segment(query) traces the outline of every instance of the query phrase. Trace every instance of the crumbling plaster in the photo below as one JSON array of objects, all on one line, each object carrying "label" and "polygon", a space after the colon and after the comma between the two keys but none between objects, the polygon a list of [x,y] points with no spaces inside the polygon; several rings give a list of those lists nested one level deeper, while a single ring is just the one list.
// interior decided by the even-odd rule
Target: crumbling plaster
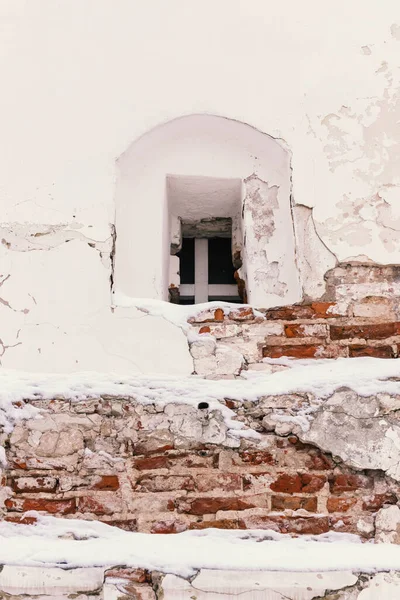
[{"label": "crumbling plaster", "polygon": [[[392,264],[400,263],[398,186],[399,138],[398,6],[396,0],[386,0],[369,10],[369,19],[362,19],[366,5],[359,0],[334,5],[327,26],[324,6],[313,0],[305,7],[291,0],[277,4],[256,0],[249,3],[207,0],[199,7],[189,6],[181,0],[137,6],[126,0],[91,3],[50,2],[33,3],[17,0],[0,5],[4,51],[0,57],[2,88],[0,118],[2,175],[0,186],[1,217],[0,294],[2,364],[9,366],[51,370],[99,367],[123,369],[191,371],[186,341],[180,331],[160,319],[135,313],[110,312],[110,253],[116,179],[115,160],[140,136],[160,124],[191,113],[220,115],[248,124],[282,142],[291,151],[293,216],[297,233],[297,262],[305,295],[319,298],[323,272],[338,262],[354,258]],[[122,350],[117,323],[130,323],[132,338]],[[173,336],[176,358],[161,341],[164,336]],[[263,166],[254,156],[255,172],[260,177]],[[152,348],[149,339],[157,332],[158,345]],[[247,84],[238,86],[245,72]],[[138,201],[146,203],[145,192]]]}]

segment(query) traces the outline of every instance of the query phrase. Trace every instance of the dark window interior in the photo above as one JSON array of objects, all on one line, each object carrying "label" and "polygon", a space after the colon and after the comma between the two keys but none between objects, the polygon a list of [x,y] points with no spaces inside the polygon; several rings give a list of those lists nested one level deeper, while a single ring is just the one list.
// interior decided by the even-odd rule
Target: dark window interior
[{"label": "dark window interior", "polygon": [[[231,238],[208,238],[208,283],[212,285],[236,284],[234,277],[235,269],[232,262]],[[195,238],[183,238],[181,251],[177,254],[180,260],[180,276],[181,284],[195,284]],[[241,302],[240,296],[209,296],[208,301],[223,301],[237,303]],[[185,296],[181,295],[179,299],[179,304],[194,304],[195,300],[194,296]]]},{"label": "dark window interior", "polygon": [[231,238],[210,238],[208,241],[208,284],[235,284],[234,273],[235,270],[232,263],[232,253],[231,246],[232,242]]},{"label": "dark window interior", "polygon": [[[195,273],[194,250],[194,238],[183,238],[182,243],[182,247],[180,251],[177,255],[180,260],[180,279],[182,284],[194,284],[195,280]],[[188,305],[192,302],[187,302]]]}]

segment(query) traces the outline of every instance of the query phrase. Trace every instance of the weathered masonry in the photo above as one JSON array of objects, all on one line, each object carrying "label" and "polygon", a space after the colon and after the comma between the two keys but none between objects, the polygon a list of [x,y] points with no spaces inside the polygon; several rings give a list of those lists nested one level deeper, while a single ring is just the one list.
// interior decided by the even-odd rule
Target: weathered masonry
[{"label": "weathered masonry", "polygon": [[243,370],[270,370],[271,366],[263,362],[263,358],[349,358],[356,357],[397,358],[400,353],[400,267],[375,267],[364,265],[344,265],[331,270],[326,277],[326,300],[267,309],[254,310],[250,307],[238,308],[213,308],[199,313],[189,319],[192,327],[200,335],[195,339],[189,339],[195,374],[206,376],[237,376]]},{"label": "weathered masonry", "polygon": [[[138,403],[134,397],[101,396],[85,401],[76,402],[55,398],[51,400],[30,400],[28,404],[40,411],[37,417],[17,424],[5,441],[7,465],[2,471],[2,519],[17,523],[34,522],[35,518],[26,513],[33,510],[52,515],[99,520],[129,531],[172,533],[211,527],[225,529],[267,529],[290,534],[319,534],[331,531],[356,533],[365,539],[398,542],[400,483],[400,451],[396,441],[400,436],[399,395],[385,393],[363,398],[348,389],[340,389],[322,402],[314,394],[302,393],[265,396],[254,402],[225,399],[219,408],[211,409],[208,402],[199,402],[197,407],[176,403],[164,405]],[[229,408],[234,419],[246,427],[245,435],[239,438],[226,423],[221,411]],[[392,507],[389,522],[382,520],[388,507]],[[309,425],[304,427],[305,414],[313,415]]]}]

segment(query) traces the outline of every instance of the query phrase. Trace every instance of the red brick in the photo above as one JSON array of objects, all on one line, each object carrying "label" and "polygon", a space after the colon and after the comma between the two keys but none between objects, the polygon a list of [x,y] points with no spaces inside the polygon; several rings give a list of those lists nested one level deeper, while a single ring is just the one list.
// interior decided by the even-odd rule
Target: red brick
[{"label": "red brick", "polygon": [[286,533],[310,535],[318,535],[329,531],[329,518],[325,516],[309,517],[294,517],[270,515],[260,516],[262,515],[252,515],[252,516],[244,518],[247,528],[266,529],[271,529],[282,533]]},{"label": "red brick", "polygon": [[224,313],[223,309],[219,308],[217,308],[214,313],[214,319],[215,321],[220,322],[224,320]]},{"label": "red brick", "polygon": [[12,489],[17,493],[30,493],[49,492],[47,493],[55,492],[57,487],[57,479],[53,477],[47,476],[40,476],[36,477],[19,477],[12,479],[11,484]]},{"label": "red brick", "polygon": [[357,499],[349,497],[329,497],[327,501],[327,509],[329,513],[336,512],[347,512],[351,508],[357,503]]},{"label": "red brick", "polygon": [[246,528],[243,520],[239,519],[219,519],[212,521],[204,521],[192,523],[188,526],[190,530],[201,530],[210,528],[230,530],[233,529],[244,529]]},{"label": "red brick", "polygon": [[362,506],[363,510],[372,511],[374,512],[380,509],[385,505],[388,504],[392,505],[397,503],[398,499],[396,495],[390,492],[385,492],[387,493],[378,494],[363,499],[364,501]]},{"label": "red brick", "polygon": [[339,474],[330,479],[330,488],[331,492],[336,493],[341,493],[347,491],[355,491],[359,489],[366,488],[371,488],[373,485],[373,481],[369,478],[365,476],[352,474]]},{"label": "red brick", "polygon": [[180,490],[193,491],[195,487],[194,479],[190,476],[182,475],[144,475],[137,480],[134,489],[139,492],[160,492]]},{"label": "red brick", "polygon": [[276,481],[271,484],[270,487],[273,491],[283,493],[287,493],[292,494],[301,492],[302,486],[302,481],[300,475],[297,474],[293,475],[287,474],[283,474],[278,477]]},{"label": "red brick", "polygon": [[116,520],[102,521],[108,525],[127,531],[129,531],[133,532],[137,531],[137,519],[118,519]]},{"label": "red brick", "polygon": [[240,308],[231,310],[229,313],[229,318],[233,320],[239,321],[243,321],[250,320],[254,319],[254,313],[252,308],[250,307],[242,307]]},{"label": "red brick", "polygon": [[235,409],[237,405],[238,404],[234,401],[230,399],[224,399],[223,401],[226,406],[231,409]]},{"label": "red brick", "polygon": [[302,493],[314,493],[322,489],[325,484],[327,480],[324,475],[315,475],[306,473],[301,475],[301,482],[302,484],[301,489]]},{"label": "red brick", "polygon": [[374,537],[374,531],[368,533],[359,531],[357,525],[361,515],[357,507],[353,513],[330,513],[329,518],[330,529],[337,532],[346,533],[351,533],[356,534],[365,539],[370,539]]},{"label": "red brick", "polygon": [[105,572],[105,579],[110,578],[116,578],[126,580],[130,582],[143,583],[147,583],[151,582],[151,574],[147,570],[140,568],[128,568],[112,568],[106,571]]},{"label": "red brick", "polygon": [[22,524],[29,525],[37,523],[37,518],[35,517],[20,515],[6,515],[4,519],[5,521],[18,524]]},{"label": "red brick", "polygon": [[148,470],[166,468],[170,467],[170,462],[167,456],[164,455],[160,456],[153,456],[149,457],[137,458],[133,461],[133,468],[140,470]]},{"label": "red brick", "polygon": [[264,346],[262,350],[263,354],[263,357],[275,358],[279,358],[284,356],[303,359],[312,358],[332,358],[347,357],[347,347],[331,344],[324,345],[306,344],[297,344],[295,345],[274,345]]},{"label": "red brick", "polygon": [[364,357],[366,356],[378,358],[395,358],[396,355],[392,346],[388,345],[382,346],[369,346],[353,345],[349,347],[349,357]]},{"label": "red brick", "polygon": [[14,458],[12,462],[11,460],[11,467],[12,469],[16,469],[27,470],[27,464],[25,460],[25,459],[18,458]]},{"label": "red brick", "polygon": [[291,338],[303,338],[307,337],[326,338],[328,334],[328,329],[325,324],[315,323],[309,323],[305,324],[286,324],[284,327],[286,337]]},{"label": "red brick", "polygon": [[211,331],[210,327],[208,326],[202,326],[199,330],[199,334],[210,333]]},{"label": "red brick", "polygon": [[119,481],[117,475],[107,475],[105,476],[101,476],[100,480],[93,485],[91,489],[94,489],[108,491],[116,491],[119,487]]},{"label": "red brick", "polygon": [[113,508],[90,496],[84,496],[79,498],[79,502],[78,507],[80,512],[87,513],[92,513],[98,515],[104,515],[113,514],[114,511]]},{"label": "red brick", "polygon": [[258,505],[249,497],[244,497],[240,498],[236,497],[201,497],[194,499],[187,499],[177,500],[178,511],[194,515],[213,514],[221,510],[231,510],[238,511],[256,507]]},{"label": "red brick", "polygon": [[272,496],[272,510],[296,510],[303,509],[310,512],[317,512],[317,497],[312,497],[284,496]]},{"label": "red brick", "polygon": [[191,468],[202,468],[213,469],[218,467],[218,463],[219,455],[208,451],[202,450],[204,451],[191,451],[190,453],[186,453],[174,456],[170,455],[169,459],[171,462],[171,466],[176,467],[193,469]]},{"label": "red brick", "polygon": [[[252,465],[256,466],[265,464],[272,465],[275,463],[275,459],[271,453],[267,451],[257,450],[245,450],[239,453],[239,457],[241,462]],[[235,464],[241,464],[237,460],[235,455],[232,462]]]},{"label": "red brick", "polygon": [[314,311],[311,305],[290,305],[282,307],[270,309],[266,311],[266,318],[274,320],[287,320],[306,319],[310,319],[314,317]]},{"label": "red brick", "polygon": [[161,521],[154,523],[151,529],[151,533],[162,534],[171,534],[183,532],[187,529],[187,525],[181,521],[177,521],[173,520],[174,521]]},{"label": "red brick", "polygon": [[347,325],[330,325],[330,335],[332,340],[337,340],[357,338],[370,339],[382,339],[396,335],[396,327],[395,323],[382,323],[378,324]]},{"label": "red brick", "polygon": [[267,310],[266,315],[267,319],[282,320],[288,321],[300,319],[333,318],[341,316],[336,313],[334,308],[336,304],[333,302],[314,302],[308,305],[291,305]]},{"label": "red brick", "polygon": [[319,453],[314,455],[313,454],[308,457],[306,465],[308,469],[313,470],[329,470],[333,468],[333,461],[329,456]]},{"label": "red brick", "polygon": [[279,476],[277,480],[270,485],[271,489],[276,492],[287,493],[292,494],[301,492],[306,493],[314,493],[322,489],[326,481],[326,477],[322,475],[315,475],[306,473],[304,474],[283,474]]},{"label": "red brick", "polygon": [[242,478],[240,474],[234,473],[226,473],[215,472],[211,473],[198,474],[195,478],[195,486],[198,491],[203,492],[212,491],[221,487],[225,492],[236,491],[241,491],[242,487]]},{"label": "red brick", "polygon": [[311,305],[315,318],[335,318],[343,316],[334,311],[336,306],[334,302],[312,302]]},{"label": "red brick", "polygon": [[296,358],[314,358],[317,353],[321,348],[321,346],[310,344],[305,344],[303,345],[297,345],[269,346],[263,347],[262,351],[263,357],[274,358],[278,358],[286,356]]},{"label": "red brick", "polygon": [[53,514],[70,514],[76,512],[76,502],[75,498],[64,500],[59,500],[40,498],[42,499],[23,498],[14,498],[10,499],[7,499],[4,504],[9,511],[24,512],[33,510]]}]

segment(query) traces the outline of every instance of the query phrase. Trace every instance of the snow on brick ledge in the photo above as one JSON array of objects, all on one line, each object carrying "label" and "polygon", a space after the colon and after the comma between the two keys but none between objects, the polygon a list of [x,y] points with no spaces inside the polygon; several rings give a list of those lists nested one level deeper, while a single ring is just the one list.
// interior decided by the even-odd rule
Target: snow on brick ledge
[{"label": "snow on brick ledge", "polygon": [[197,531],[162,537],[146,534],[124,532],[97,522],[55,519],[32,514],[33,526],[0,523],[0,562],[3,566],[0,575],[0,594],[27,597],[67,598],[77,594],[88,594],[94,598],[117,598],[149,600],[196,597],[201,600],[217,595],[222,598],[242,597],[249,600],[254,597],[285,598],[293,600],[311,600],[316,597],[325,598],[372,600],[396,598],[400,590],[400,546],[388,544],[361,544],[357,536],[334,533],[295,539],[270,531]]},{"label": "snow on brick ledge", "polygon": [[365,540],[373,539],[379,509],[397,506],[400,495],[400,425],[398,419],[400,400],[400,362],[363,358],[352,361],[284,362],[285,370],[269,375],[254,373],[233,381],[209,381],[194,377],[183,379],[163,377],[113,377],[102,374],[42,375],[1,372],[1,402],[3,425],[4,463],[1,492],[2,517],[8,522],[29,523],[29,511],[86,519],[96,519],[132,532],[173,533],[211,528],[239,530],[258,528],[296,535],[322,534],[329,531],[358,533]]}]

